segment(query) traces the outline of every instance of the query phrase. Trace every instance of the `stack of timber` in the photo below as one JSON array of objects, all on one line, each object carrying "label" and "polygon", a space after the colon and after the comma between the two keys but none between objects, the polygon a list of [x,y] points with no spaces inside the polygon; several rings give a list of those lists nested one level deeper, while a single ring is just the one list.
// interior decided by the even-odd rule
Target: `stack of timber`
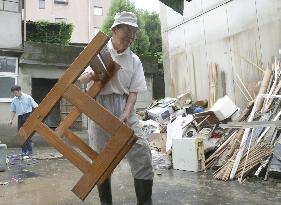
[{"label": "stack of timber", "polygon": [[[280,154],[280,151],[276,149],[281,147],[281,133],[279,129],[281,126],[281,120],[279,119],[281,115],[281,63],[276,58],[271,68],[263,70],[263,77],[259,91],[256,97],[250,96],[249,92],[245,91],[246,87],[243,86],[245,95],[248,95],[249,103],[245,109],[235,121],[225,124],[220,124],[220,127],[225,129],[224,138],[216,151],[206,159],[206,168],[215,170],[213,178],[226,181],[229,180],[237,179],[241,182],[246,177],[252,174],[263,177],[266,179],[272,168],[272,158],[281,159],[280,156],[275,156],[275,153]],[[280,160],[278,165],[281,171],[281,160]],[[276,163],[274,165],[276,169]]]}]

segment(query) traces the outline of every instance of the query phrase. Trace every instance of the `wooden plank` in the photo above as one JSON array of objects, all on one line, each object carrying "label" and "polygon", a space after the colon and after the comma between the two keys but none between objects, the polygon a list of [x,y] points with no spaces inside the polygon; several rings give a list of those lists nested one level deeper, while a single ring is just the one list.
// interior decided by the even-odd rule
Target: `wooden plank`
[{"label": "wooden plank", "polygon": [[[56,129],[56,133],[60,136],[62,136],[64,131],[65,130],[69,128],[75,120],[79,117],[82,112],[76,107],[73,107],[72,111],[69,113],[59,125]],[[95,97],[100,91],[103,86],[103,83],[100,81],[98,81],[93,84],[87,92],[88,95],[92,97]]]},{"label": "wooden plank", "polygon": [[280,128],[281,126],[281,120],[273,121],[262,121],[265,120],[269,120],[265,118],[266,119],[260,118],[264,120],[245,122],[229,122],[226,124],[220,124],[219,126],[222,128],[260,128],[269,127]]},{"label": "wooden plank", "polygon": [[90,167],[90,163],[77,152],[73,149],[65,144],[62,140],[62,139],[55,135],[54,131],[53,131],[44,124],[42,123],[37,123],[36,130],[39,134],[45,138],[48,142],[50,144],[54,147],[75,166],[82,172],[85,173],[87,173]]},{"label": "wooden plank", "polygon": [[97,56],[93,56],[95,57],[90,61],[90,65],[92,69],[93,69],[95,73],[100,73],[98,74],[102,73],[106,74],[104,81],[107,81],[109,77],[109,74],[108,76],[107,71],[105,67],[101,61],[100,57],[98,54]]},{"label": "wooden plank", "polygon": [[113,171],[119,163],[125,156],[129,151],[131,148],[136,142],[138,138],[134,135],[130,141],[124,145],[124,146],[120,152],[115,158],[106,171],[103,175],[98,182],[98,184],[100,184],[110,176]]},{"label": "wooden plank", "polygon": [[133,131],[129,128],[123,124],[116,132],[112,137],[107,144],[107,145],[101,152],[95,163],[93,163],[87,173],[82,176],[79,181],[74,187],[72,190],[80,199],[84,200],[93,188],[99,181],[107,170],[107,169],[111,164],[114,160],[117,155],[121,152],[124,145],[130,141],[130,140],[133,136]]},{"label": "wooden plank", "polygon": [[108,72],[109,77],[112,77],[114,73],[112,69],[114,68],[118,68],[118,70],[120,66],[114,62],[109,51],[108,51],[107,47],[104,47],[100,52],[100,58],[102,62],[105,66]]},{"label": "wooden plank", "polygon": [[34,132],[35,128],[39,122],[43,121],[52,108],[59,100],[69,85],[71,85],[77,78],[88,64],[92,57],[96,55],[107,42],[108,38],[104,33],[99,32],[91,42],[80,54],[70,66],[65,73],[59,80],[43,100],[38,107],[32,114],[28,119],[23,126],[19,131],[19,135],[23,137],[25,141],[29,139],[31,134]]},{"label": "wooden plank", "polygon": [[76,119],[80,116],[81,112],[77,107],[73,107],[70,113],[67,115],[66,116],[63,120],[64,121],[61,121],[59,125],[56,129],[55,132],[58,136],[62,137],[64,133],[64,131],[68,129]]},{"label": "wooden plank", "polygon": [[98,103],[92,98],[88,95],[82,92],[74,85],[70,85],[66,92],[63,95],[67,100],[77,107],[91,119],[104,129],[105,131],[111,135],[115,134],[119,127],[123,125],[123,123],[116,117]]},{"label": "wooden plank", "polygon": [[213,105],[216,101],[217,95],[216,93],[217,89],[217,65],[213,63],[211,65],[210,63],[209,74],[209,95],[208,106],[209,108],[213,106]]},{"label": "wooden plank", "polygon": [[92,160],[96,159],[98,156],[98,154],[82,140],[79,137],[69,130],[65,130],[64,133],[67,138],[75,145],[84,153]]},{"label": "wooden plank", "polygon": [[[80,116],[81,112],[78,108],[74,107],[72,110],[59,125],[56,130],[56,133],[60,136],[62,136],[64,131],[65,130],[69,128],[76,119]],[[119,65],[114,62],[113,61],[110,55],[111,54],[107,52],[103,49],[101,52],[100,56],[102,60],[106,59],[106,62],[102,62],[106,65],[106,68],[109,74],[109,79],[107,80],[111,80],[110,79],[120,67]],[[92,97],[96,97],[100,91],[104,86],[106,82],[105,82],[98,81],[94,83],[87,92],[88,95]]]}]

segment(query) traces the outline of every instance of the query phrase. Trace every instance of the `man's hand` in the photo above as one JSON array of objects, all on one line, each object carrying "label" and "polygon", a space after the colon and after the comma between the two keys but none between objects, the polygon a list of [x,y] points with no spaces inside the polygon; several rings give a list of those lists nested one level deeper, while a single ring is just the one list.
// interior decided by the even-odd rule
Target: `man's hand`
[{"label": "man's hand", "polygon": [[9,126],[12,126],[12,121],[11,119],[8,123]]},{"label": "man's hand", "polygon": [[129,115],[124,113],[120,116],[119,120],[120,118],[120,122],[121,121],[127,125],[128,125],[129,117]]},{"label": "man's hand", "polygon": [[101,81],[105,80],[105,75],[102,73],[96,73],[93,71],[92,73],[91,71],[92,80],[97,81]]},{"label": "man's hand", "polygon": [[102,73],[95,73],[92,69],[88,69],[86,73],[85,71],[78,79],[78,82],[81,84],[90,82],[91,80],[96,81],[101,81],[105,80],[105,75]]},{"label": "man's hand", "polygon": [[129,126],[129,117],[132,110],[136,101],[137,97],[137,92],[130,92],[128,98],[125,108],[122,115],[121,115],[119,119],[123,122]]}]

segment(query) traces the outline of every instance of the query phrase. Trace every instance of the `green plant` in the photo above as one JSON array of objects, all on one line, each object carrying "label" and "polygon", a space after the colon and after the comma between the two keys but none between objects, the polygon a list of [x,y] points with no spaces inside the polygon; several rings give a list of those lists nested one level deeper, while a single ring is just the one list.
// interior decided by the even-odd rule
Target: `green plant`
[{"label": "green plant", "polygon": [[51,23],[47,21],[36,21],[34,22],[28,21],[26,25],[27,25],[27,41],[39,42],[48,43],[55,43],[59,44],[66,45],[69,43],[73,29],[73,24],[66,23],[64,22],[55,23]]}]

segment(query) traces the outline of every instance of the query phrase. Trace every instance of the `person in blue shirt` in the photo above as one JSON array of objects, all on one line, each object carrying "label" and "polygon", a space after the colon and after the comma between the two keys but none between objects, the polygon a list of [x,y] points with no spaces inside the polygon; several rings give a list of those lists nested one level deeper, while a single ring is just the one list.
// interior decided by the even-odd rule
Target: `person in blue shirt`
[{"label": "person in blue shirt", "polygon": [[[21,87],[17,85],[13,86],[12,85],[11,92],[13,93],[14,97],[11,103],[11,118],[8,125],[12,126],[13,120],[16,114],[18,117],[18,131],[20,128],[24,123],[30,115],[33,109],[34,108],[38,107],[38,105],[30,95],[26,94],[21,91]],[[27,156],[32,154],[32,151],[31,140],[28,140],[22,147],[22,155]]]}]

